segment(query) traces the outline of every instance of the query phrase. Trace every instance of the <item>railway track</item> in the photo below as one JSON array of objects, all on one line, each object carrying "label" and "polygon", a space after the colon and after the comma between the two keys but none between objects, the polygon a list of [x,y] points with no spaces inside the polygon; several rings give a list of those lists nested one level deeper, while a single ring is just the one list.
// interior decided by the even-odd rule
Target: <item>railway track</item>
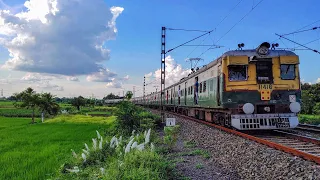
[{"label": "railway track", "polygon": [[298,135],[277,130],[272,131],[270,135],[260,134],[254,134],[246,133],[227,128],[219,125],[213,124],[209,122],[201,120],[191,117],[171,112],[166,111],[165,113],[191,120],[200,123],[213,127],[217,128],[224,131],[249,139],[276,149],[289,153],[307,160],[317,162],[315,163],[320,164],[320,141],[316,139],[311,138]]},{"label": "railway track", "polygon": [[320,133],[320,126],[305,124],[298,124],[300,125],[295,128],[296,129],[306,131],[314,132],[319,133]]},{"label": "railway track", "polygon": [[314,156],[320,157],[320,141],[316,139],[299,135],[282,131],[280,130],[273,130],[273,131],[262,134],[252,135],[254,136],[269,141],[286,146],[291,148],[311,155]]}]

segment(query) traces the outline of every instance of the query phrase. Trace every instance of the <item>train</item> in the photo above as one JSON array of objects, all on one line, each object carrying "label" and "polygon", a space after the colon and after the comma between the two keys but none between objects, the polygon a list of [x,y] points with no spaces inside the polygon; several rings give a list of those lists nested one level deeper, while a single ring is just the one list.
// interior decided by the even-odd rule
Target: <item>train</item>
[{"label": "train", "polygon": [[[241,130],[263,130],[286,129],[295,128],[299,123],[298,114],[301,109],[301,89],[299,69],[299,56],[291,51],[277,49],[278,44],[272,44],[272,48],[269,42],[263,42],[257,48],[249,49],[241,49],[245,44],[239,44],[239,49],[225,52],[219,57],[207,64],[190,72],[189,76],[184,77],[179,81],[167,87],[163,90],[162,106],[164,110],[171,111],[234,129]],[[141,97],[136,97],[131,100],[134,104],[145,106],[152,108],[160,108],[161,102],[161,96],[160,92],[154,92]]]},{"label": "train", "polygon": [[125,100],[123,99],[125,98],[119,98],[117,99],[108,99],[104,101],[104,103],[110,105],[119,103]]}]

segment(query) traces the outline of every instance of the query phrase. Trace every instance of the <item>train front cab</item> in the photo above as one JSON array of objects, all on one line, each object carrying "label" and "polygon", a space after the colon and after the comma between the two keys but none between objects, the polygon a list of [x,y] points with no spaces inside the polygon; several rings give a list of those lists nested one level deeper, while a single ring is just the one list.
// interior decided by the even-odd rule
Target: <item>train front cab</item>
[{"label": "train front cab", "polygon": [[224,91],[222,94],[222,106],[231,110],[231,126],[239,130],[270,129],[282,129],[295,128],[299,123],[297,115],[301,108],[300,106],[301,98],[299,70],[299,57],[290,51],[271,50],[268,55],[261,57],[252,57],[244,55],[228,56],[224,57],[223,65],[224,77]]}]

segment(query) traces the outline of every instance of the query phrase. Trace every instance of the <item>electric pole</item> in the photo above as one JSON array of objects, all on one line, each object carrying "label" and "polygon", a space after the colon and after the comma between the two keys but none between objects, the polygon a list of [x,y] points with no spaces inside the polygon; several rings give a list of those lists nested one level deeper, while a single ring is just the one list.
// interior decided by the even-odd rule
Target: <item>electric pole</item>
[{"label": "electric pole", "polygon": [[133,86],[133,98],[135,98],[135,86]]},{"label": "electric pole", "polygon": [[145,105],[145,75],[144,77],[143,90],[143,101]]},{"label": "electric pole", "polygon": [[166,36],[166,27],[162,27],[161,42],[161,83],[160,81],[161,85],[160,94],[161,94],[160,103],[160,110],[162,121],[163,123],[164,121],[163,102],[163,98],[165,86],[165,62],[166,50],[165,46]]}]

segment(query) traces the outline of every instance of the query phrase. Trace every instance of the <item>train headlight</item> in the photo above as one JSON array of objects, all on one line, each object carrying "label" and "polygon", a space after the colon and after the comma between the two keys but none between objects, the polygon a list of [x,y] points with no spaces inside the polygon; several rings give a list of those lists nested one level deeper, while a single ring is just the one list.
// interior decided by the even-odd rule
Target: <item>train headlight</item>
[{"label": "train headlight", "polygon": [[290,110],[295,113],[296,113],[300,112],[301,108],[301,105],[297,102],[292,102],[290,105]]},{"label": "train headlight", "polygon": [[265,42],[261,44],[257,49],[257,53],[260,55],[264,56],[268,54],[269,52],[270,44],[267,42]]},{"label": "train headlight", "polygon": [[254,111],[254,105],[250,103],[246,103],[245,105],[244,103],[243,110],[246,114],[252,114]]}]

